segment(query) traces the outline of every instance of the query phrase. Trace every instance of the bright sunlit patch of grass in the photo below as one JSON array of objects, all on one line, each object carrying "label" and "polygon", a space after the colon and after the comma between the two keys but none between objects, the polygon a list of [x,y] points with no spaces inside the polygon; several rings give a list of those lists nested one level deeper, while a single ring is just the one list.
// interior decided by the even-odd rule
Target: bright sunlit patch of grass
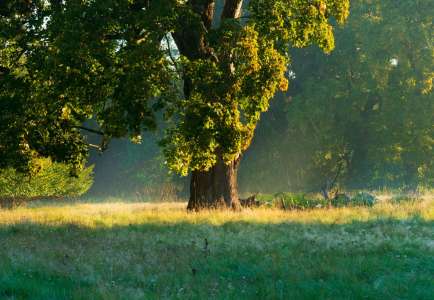
[{"label": "bright sunlit patch of grass", "polygon": [[58,225],[73,223],[77,225],[87,227],[138,224],[142,224],[150,222],[157,223],[174,224],[182,222],[195,224],[200,223],[207,223],[213,225],[220,225],[228,222],[239,221],[264,224],[275,224],[284,222],[342,224],[358,221],[368,221],[387,217],[397,219],[406,219],[417,214],[421,218],[427,220],[434,220],[434,210],[431,199],[426,201],[413,202],[396,205],[387,202],[378,204],[373,208],[366,208],[362,207],[356,208],[349,207],[345,208],[322,208],[307,210],[295,210],[285,211],[278,209],[246,209],[241,212],[207,210],[196,213],[187,213],[186,204],[178,202],[168,203],[125,203],[121,202],[101,203],[84,203],[60,205],[49,205],[19,208],[12,210],[0,210],[0,224],[20,223],[24,221],[43,224]]},{"label": "bright sunlit patch of grass", "polygon": [[109,203],[94,202],[56,203],[38,203],[13,210],[0,210],[0,299],[151,299],[172,298],[203,299],[288,299],[323,298],[334,299],[385,298],[430,299],[434,291],[434,207],[432,199],[394,204],[384,201],[372,207],[328,208],[297,211],[285,211],[274,209],[247,209],[239,213],[228,211],[205,211],[197,213],[186,213],[186,203],[135,203],[112,199]]}]

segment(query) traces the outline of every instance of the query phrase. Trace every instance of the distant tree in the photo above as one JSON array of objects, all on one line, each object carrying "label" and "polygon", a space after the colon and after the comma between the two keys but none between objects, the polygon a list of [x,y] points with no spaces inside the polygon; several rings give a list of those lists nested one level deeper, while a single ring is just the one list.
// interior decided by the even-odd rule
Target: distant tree
[{"label": "distant tree", "polygon": [[[17,0],[0,3],[0,52],[1,62],[0,85],[0,102],[2,113],[0,120],[0,167],[11,166],[24,169],[32,156],[50,156],[56,161],[64,161],[80,167],[90,147],[83,134],[84,130],[102,135],[99,148],[104,151],[110,138],[127,136],[139,143],[141,131],[156,128],[155,111],[164,107],[166,117],[170,117],[166,137],[161,143],[169,168],[184,175],[192,171],[189,209],[223,206],[239,208],[236,176],[241,155],[250,145],[256,125],[262,112],[266,111],[276,91],[288,89],[286,73],[290,60],[288,47],[305,47],[316,43],[324,52],[330,52],[334,47],[332,19],[342,24],[348,16],[349,0],[298,0],[294,1],[274,0],[226,0],[217,14],[214,0],[115,0],[101,1]],[[95,120],[99,126],[87,129],[83,124],[89,119]]]},{"label": "distant tree", "polygon": [[[340,152],[329,147],[350,147],[353,155],[348,167],[348,175],[342,178],[346,185],[356,187],[368,187],[409,185],[416,186],[425,180],[432,181],[433,173],[429,174],[433,168],[432,151],[433,145],[434,103],[432,99],[432,88],[434,64],[433,52],[434,48],[428,37],[433,35],[432,15],[430,11],[434,10],[434,3],[423,1],[404,2],[388,1],[368,1],[360,0],[353,3],[352,16],[347,27],[338,34],[339,50],[324,60],[319,53],[312,51],[310,57],[312,64],[298,64],[305,54],[300,52],[295,63],[299,74],[303,79],[303,92],[294,99],[298,108],[304,107],[312,122],[303,122],[295,116],[307,117],[296,108],[289,118],[294,119],[293,126],[303,123],[310,127],[312,135],[327,137],[320,141],[322,157],[326,158],[328,152],[335,158]],[[308,77],[313,69],[317,70],[316,77]]]},{"label": "distant tree", "polygon": [[[354,0],[351,7],[351,15],[345,27],[336,30],[336,51],[327,56],[315,49],[292,50],[293,60],[292,69],[296,76],[293,90],[289,94],[281,97],[263,123],[253,155],[261,160],[256,163],[252,160],[247,168],[265,170],[262,178],[276,174],[278,178],[287,178],[288,188],[295,188],[319,190],[326,186],[339,174],[338,184],[348,188],[411,187],[434,184],[434,162],[433,158],[434,140],[434,105],[433,96],[434,46],[432,42],[434,1]],[[263,166],[268,164],[274,173],[267,173]],[[266,157],[274,152],[274,158]]]}]

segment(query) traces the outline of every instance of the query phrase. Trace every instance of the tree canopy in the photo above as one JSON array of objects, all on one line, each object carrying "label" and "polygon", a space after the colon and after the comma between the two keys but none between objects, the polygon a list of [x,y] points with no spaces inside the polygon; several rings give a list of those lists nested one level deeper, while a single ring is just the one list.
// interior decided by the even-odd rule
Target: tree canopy
[{"label": "tree canopy", "polygon": [[[249,145],[261,112],[266,111],[275,92],[288,89],[287,67],[290,62],[289,47],[305,47],[316,43],[325,53],[334,49],[333,20],[343,24],[348,15],[349,0],[275,1],[268,0],[232,1],[191,0],[187,1],[171,0],[114,0],[104,1],[14,0],[0,4],[0,141],[0,168],[11,166],[25,170],[33,157],[41,155],[81,167],[90,147],[105,149],[110,138],[127,136],[139,143],[141,132],[156,128],[156,111],[163,109],[168,133],[162,143],[169,168],[183,174],[193,170],[208,170],[220,156],[226,161],[235,160]],[[86,140],[85,131],[102,135],[98,145],[92,145]]]}]

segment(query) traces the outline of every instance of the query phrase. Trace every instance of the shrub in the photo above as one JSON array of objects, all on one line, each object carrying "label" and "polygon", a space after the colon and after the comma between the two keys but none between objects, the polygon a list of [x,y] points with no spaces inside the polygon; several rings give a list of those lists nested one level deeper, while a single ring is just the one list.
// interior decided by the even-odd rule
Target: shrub
[{"label": "shrub", "polygon": [[377,198],[373,195],[369,193],[365,192],[359,192],[351,198],[351,204],[354,206],[366,206],[371,207],[377,202]]},{"label": "shrub", "polygon": [[267,207],[277,207],[283,209],[308,209],[326,207],[330,206],[337,207],[365,206],[370,207],[376,203],[377,199],[376,197],[366,192],[360,192],[356,194],[351,198],[345,194],[337,194],[332,200],[327,200],[316,198],[315,195],[300,193],[281,192],[274,195],[270,194],[260,194],[256,195],[256,200],[260,201],[260,206]]},{"label": "shrub", "polygon": [[352,202],[350,198],[345,194],[337,194],[332,200],[331,198],[330,204],[335,207],[344,207],[351,206]]},{"label": "shrub", "polygon": [[93,182],[93,166],[85,168],[75,177],[70,177],[70,169],[67,165],[59,163],[54,163],[49,159],[36,159],[33,163],[39,171],[32,176],[22,174],[11,168],[0,170],[0,199],[26,199],[46,197],[73,197],[80,196],[89,190]]},{"label": "shrub", "polygon": [[279,193],[275,195],[274,200],[275,206],[280,207],[284,209],[306,209],[318,207],[321,207],[325,205],[324,201],[318,199],[308,198],[306,194],[298,193]]},{"label": "shrub", "polygon": [[256,200],[259,201],[260,205],[260,206],[267,207],[272,207],[274,206],[274,202],[275,196],[272,194],[257,194],[256,196]]}]

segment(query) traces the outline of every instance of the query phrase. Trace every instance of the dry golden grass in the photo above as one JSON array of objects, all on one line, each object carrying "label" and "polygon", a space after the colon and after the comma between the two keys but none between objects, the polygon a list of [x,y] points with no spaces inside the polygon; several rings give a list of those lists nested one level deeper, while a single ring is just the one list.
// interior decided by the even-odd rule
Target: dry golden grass
[{"label": "dry golden grass", "polygon": [[113,200],[109,203],[42,203],[12,210],[0,210],[0,299],[206,299],[274,299],[303,298],[356,299],[360,298],[379,299],[407,298],[412,299],[430,299],[434,291],[434,208],[432,198],[394,205],[384,201],[371,208],[354,207],[289,211],[270,209],[245,210],[240,213],[225,211],[205,211],[197,213],[186,213],[185,203],[131,203]]},{"label": "dry golden grass", "polygon": [[79,202],[71,204],[60,203],[60,205],[55,203],[46,205],[35,204],[28,207],[19,208],[12,210],[0,210],[0,225],[7,225],[25,222],[50,225],[73,224],[86,227],[93,227],[104,226],[108,227],[134,224],[155,223],[173,224],[184,222],[193,224],[206,223],[213,225],[219,225],[229,222],[239,221],[263,224],[275,224],[285,222],[310,223],[341,224],[357,221],[364,222],[387,217],[397,219],[406,219],[416,214],[424,220],[434,220],[434,207],[432,199],[425,199],[421,201],[413,202],[396,205],[384,201],[372,208],[363,207],[329,208],[323,208],[308,210],[297,210],[285,211],[278,209],[246,209],[241,212],[235,212],[224,210],[215,210],[190,213],[186,211],[186,203],[177,202],[155,203],[108,202],[98,203],[85,203]]}]

